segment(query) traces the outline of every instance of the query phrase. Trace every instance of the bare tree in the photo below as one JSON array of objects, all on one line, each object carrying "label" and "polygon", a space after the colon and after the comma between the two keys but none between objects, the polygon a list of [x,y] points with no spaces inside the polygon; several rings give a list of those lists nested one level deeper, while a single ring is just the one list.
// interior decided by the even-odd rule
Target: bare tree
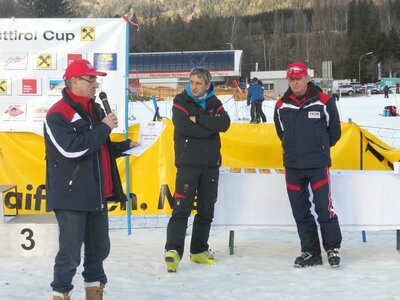
[{"label": "bare tree", "polygon": [[232,19],[231,29],[230,34],[230,41],[231,49],[234,49],[234,45],[236,45],[237,39],[238,38],[239,24],[238,20],[239,18],[237,14],[234,14],[234,15]]}]

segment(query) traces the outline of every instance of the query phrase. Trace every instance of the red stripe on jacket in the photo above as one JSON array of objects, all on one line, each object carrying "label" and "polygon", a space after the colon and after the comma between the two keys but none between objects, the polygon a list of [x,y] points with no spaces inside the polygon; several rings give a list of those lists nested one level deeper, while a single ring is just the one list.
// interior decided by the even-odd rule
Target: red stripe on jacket
[{"label": "red stripe on jacket", "polygon": [[189,115],[189,113],[186,109],[181,106],[174,103],[173,106],[174,107],[182,111],[187,115]]},{"label": "red stripe on jacket", "polygon": [[321,102],[325,105],[331,97],[330,95],[329,97],[329,95],[322,92],[319,92],[319,97]]}]

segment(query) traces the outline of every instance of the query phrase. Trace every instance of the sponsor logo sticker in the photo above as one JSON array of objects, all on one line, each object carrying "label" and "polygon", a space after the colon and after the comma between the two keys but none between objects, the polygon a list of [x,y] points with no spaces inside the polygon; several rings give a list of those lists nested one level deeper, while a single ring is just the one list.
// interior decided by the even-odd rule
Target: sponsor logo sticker
[{"label": "sponsor logo sticker", "polygon": [[321,118],[320,113],[319,111],[312,111],[308,112],[308,118],[311,119],[319,119]]}]

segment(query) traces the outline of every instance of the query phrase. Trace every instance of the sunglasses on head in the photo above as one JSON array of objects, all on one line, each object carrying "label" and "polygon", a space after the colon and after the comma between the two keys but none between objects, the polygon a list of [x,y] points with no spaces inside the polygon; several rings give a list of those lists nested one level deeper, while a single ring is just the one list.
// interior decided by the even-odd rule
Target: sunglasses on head
[{"label": "sunglasses on head", "polygon": [[197,75],[197,74],[201,74],[204,79],[206,79],[206,82],[210,82],[211,80],[211,76],[210,72],[207,69],[203,68],[195,67],[191,69],[190,76]]},{"label": "sunglasses on head", "polygon": [[291,73],[297,73],[305,71],[301,68],[299,67],[293,67],[287,70],[289,71],[286,72]]}]

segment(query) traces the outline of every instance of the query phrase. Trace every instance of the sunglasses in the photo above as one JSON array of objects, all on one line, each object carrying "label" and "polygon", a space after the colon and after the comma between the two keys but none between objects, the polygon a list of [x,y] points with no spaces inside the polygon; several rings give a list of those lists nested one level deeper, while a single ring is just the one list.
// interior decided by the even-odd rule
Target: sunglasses
[{"label": "sunglasses", "polygon": [[197,67],[195,67],[191,69],[191,72],[197,72],[206,73],[206,69]]},{"label": "sunglasses", "polygon": [[77,79],[85,81],[91,84],[95,83],[99,83],[97,81],[97,78],[95,77],[90,77],[90,79],[88,79],[81,77],[77,77]]},{"label": "sunglasses", "polygon": [[305,70],[299,67],[292,67],[288,69],[287,72],[288,73],[297,73],[305,71]]},{"label": "sunglasses", "polygon": [[204,68],[200,68],[196,67],[191,69],[190,76],[196,75],[200,75],[206,82],[206,83],[211,82],[211,76],[210,72],[206,69]]}]

